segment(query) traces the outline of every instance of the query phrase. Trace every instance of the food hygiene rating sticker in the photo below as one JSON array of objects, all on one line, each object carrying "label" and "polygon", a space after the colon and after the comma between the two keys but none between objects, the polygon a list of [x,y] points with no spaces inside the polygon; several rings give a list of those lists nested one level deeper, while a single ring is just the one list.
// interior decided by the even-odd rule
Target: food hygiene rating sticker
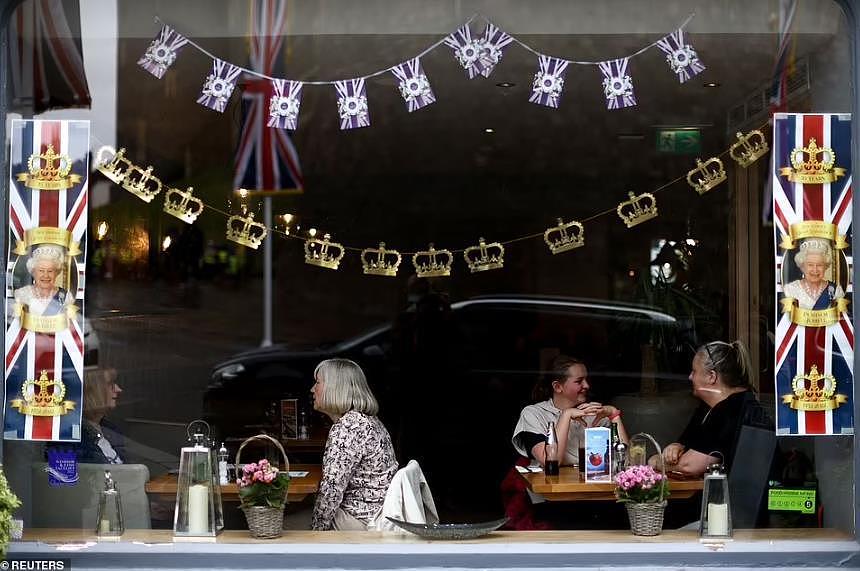
[{"label": "food hygiene rating sticker", "polygon": [[807,514],[811,514],[815,513],[816,498],[816,491],[807,489],[786,489],[779,488],[768,490],[768,510],[773,511],[795,511]]}]

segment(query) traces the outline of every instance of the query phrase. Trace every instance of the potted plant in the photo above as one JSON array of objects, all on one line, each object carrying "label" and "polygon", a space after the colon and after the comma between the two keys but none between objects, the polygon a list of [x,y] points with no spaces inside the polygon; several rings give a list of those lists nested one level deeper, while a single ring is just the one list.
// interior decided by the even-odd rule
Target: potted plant
[{"label": "potted plant", "polygon": [[0,468],[0,558],[5,560],[11,536],[12,526],[12,514],[17,508],[21,506],[21,502],[9,486],[1,465]]},{"label": "potted plant", "polygon": [[[237,481],[241,507],[246,516],[251,536],[257,538],[276,538],[282,536],[283,516],[290,479],[288,461],[281,445],[269,436],[264,437],[276,443],[283,456],[286,467],[283,471],[265,459],[245,465],[241,468],[241,474]],[[236,463],[238,468],[240,464],[241,450],[248,441],[245,441],[237,454]],[[261,438],[263,434],[252,438]]]},{"label": "potted plant", "polygon": [[661,533],[666,500],[669,494],[669,486],[666,475],[647,465],[634,465],[618,473],[614,479],[616,486],[615,493],[618,502],[624,503],[628,513],[633,534],[651,536]]}]

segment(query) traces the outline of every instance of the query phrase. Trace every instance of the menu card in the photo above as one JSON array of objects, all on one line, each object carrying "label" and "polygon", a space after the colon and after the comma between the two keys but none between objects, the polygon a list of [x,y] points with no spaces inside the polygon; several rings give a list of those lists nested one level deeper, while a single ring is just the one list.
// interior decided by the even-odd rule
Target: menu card
[{"label": "menu card", "polygon": [[610,429],[603,427],[585,428],[585,482],[611,482],[612,476],[611,472],[610,451]]}]

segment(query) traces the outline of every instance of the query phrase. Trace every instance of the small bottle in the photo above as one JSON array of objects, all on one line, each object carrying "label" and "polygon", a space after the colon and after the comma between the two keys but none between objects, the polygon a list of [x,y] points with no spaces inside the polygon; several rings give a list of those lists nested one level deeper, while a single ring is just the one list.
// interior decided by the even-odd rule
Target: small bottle
[{"label": "small bottle", "polygon": [[551,476],[559,475],[559,459],[558,442],[554,423],[550,422],[547,427],[547,441],[545,449],[545,465],[544,470],[546,475]]},{"label": "small bottle", "polygon": [[301,440],[305,440],[309,439],[309,430],[307,420],[307,415],[303,407],[299,412],[299,422],[298,433],[297,437]]},{"label": "small bottle", "polygon": [[222,442],[217,454],[219,481],[220,485],[225,485],[229,483],[228,466],[228,461],[229,455],[224,443]]},{"label": "small bottle", "polygon": [[611,463],[612,474],[614,475],[620,472],[626,468],[627,460],[627,446],[620,438],[617,425],[614,421],[611,425],[612,465]]}]

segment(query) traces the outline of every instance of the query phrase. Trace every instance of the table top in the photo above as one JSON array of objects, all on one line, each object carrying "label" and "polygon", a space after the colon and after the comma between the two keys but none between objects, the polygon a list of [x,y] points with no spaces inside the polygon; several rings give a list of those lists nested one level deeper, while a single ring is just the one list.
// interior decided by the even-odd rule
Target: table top
[{"label": "table top", "polygon": [[[317,493],[322,475],[322,466],[317,464],[297,464],[289,466],[291,471],[309,471],[305,477],[293,477],[288,488],[288,500],[293,501],[300,501],[308,495]],[[175,499],[178,483],[178,474],[163,474],[146,483],[145,487],[146,493],[165,496],[171,496]],[[223,500],[238,500],[238,487],[234,482],[221,486]]]},{"label": "table top", "polygon": [[[547,476],[542,472],[529,472],[520,474],[532,491],[544,497],[549,501],[615,500],[614,490],[616,486],[611,482],[591,482],[587,483],[582,480],[578,469],[574,467],[561,467],[559,476]],[[669,478],[671,494],[668,499],[682,499],[690,497],[703,488],[703,479],[675,480]]]}]

